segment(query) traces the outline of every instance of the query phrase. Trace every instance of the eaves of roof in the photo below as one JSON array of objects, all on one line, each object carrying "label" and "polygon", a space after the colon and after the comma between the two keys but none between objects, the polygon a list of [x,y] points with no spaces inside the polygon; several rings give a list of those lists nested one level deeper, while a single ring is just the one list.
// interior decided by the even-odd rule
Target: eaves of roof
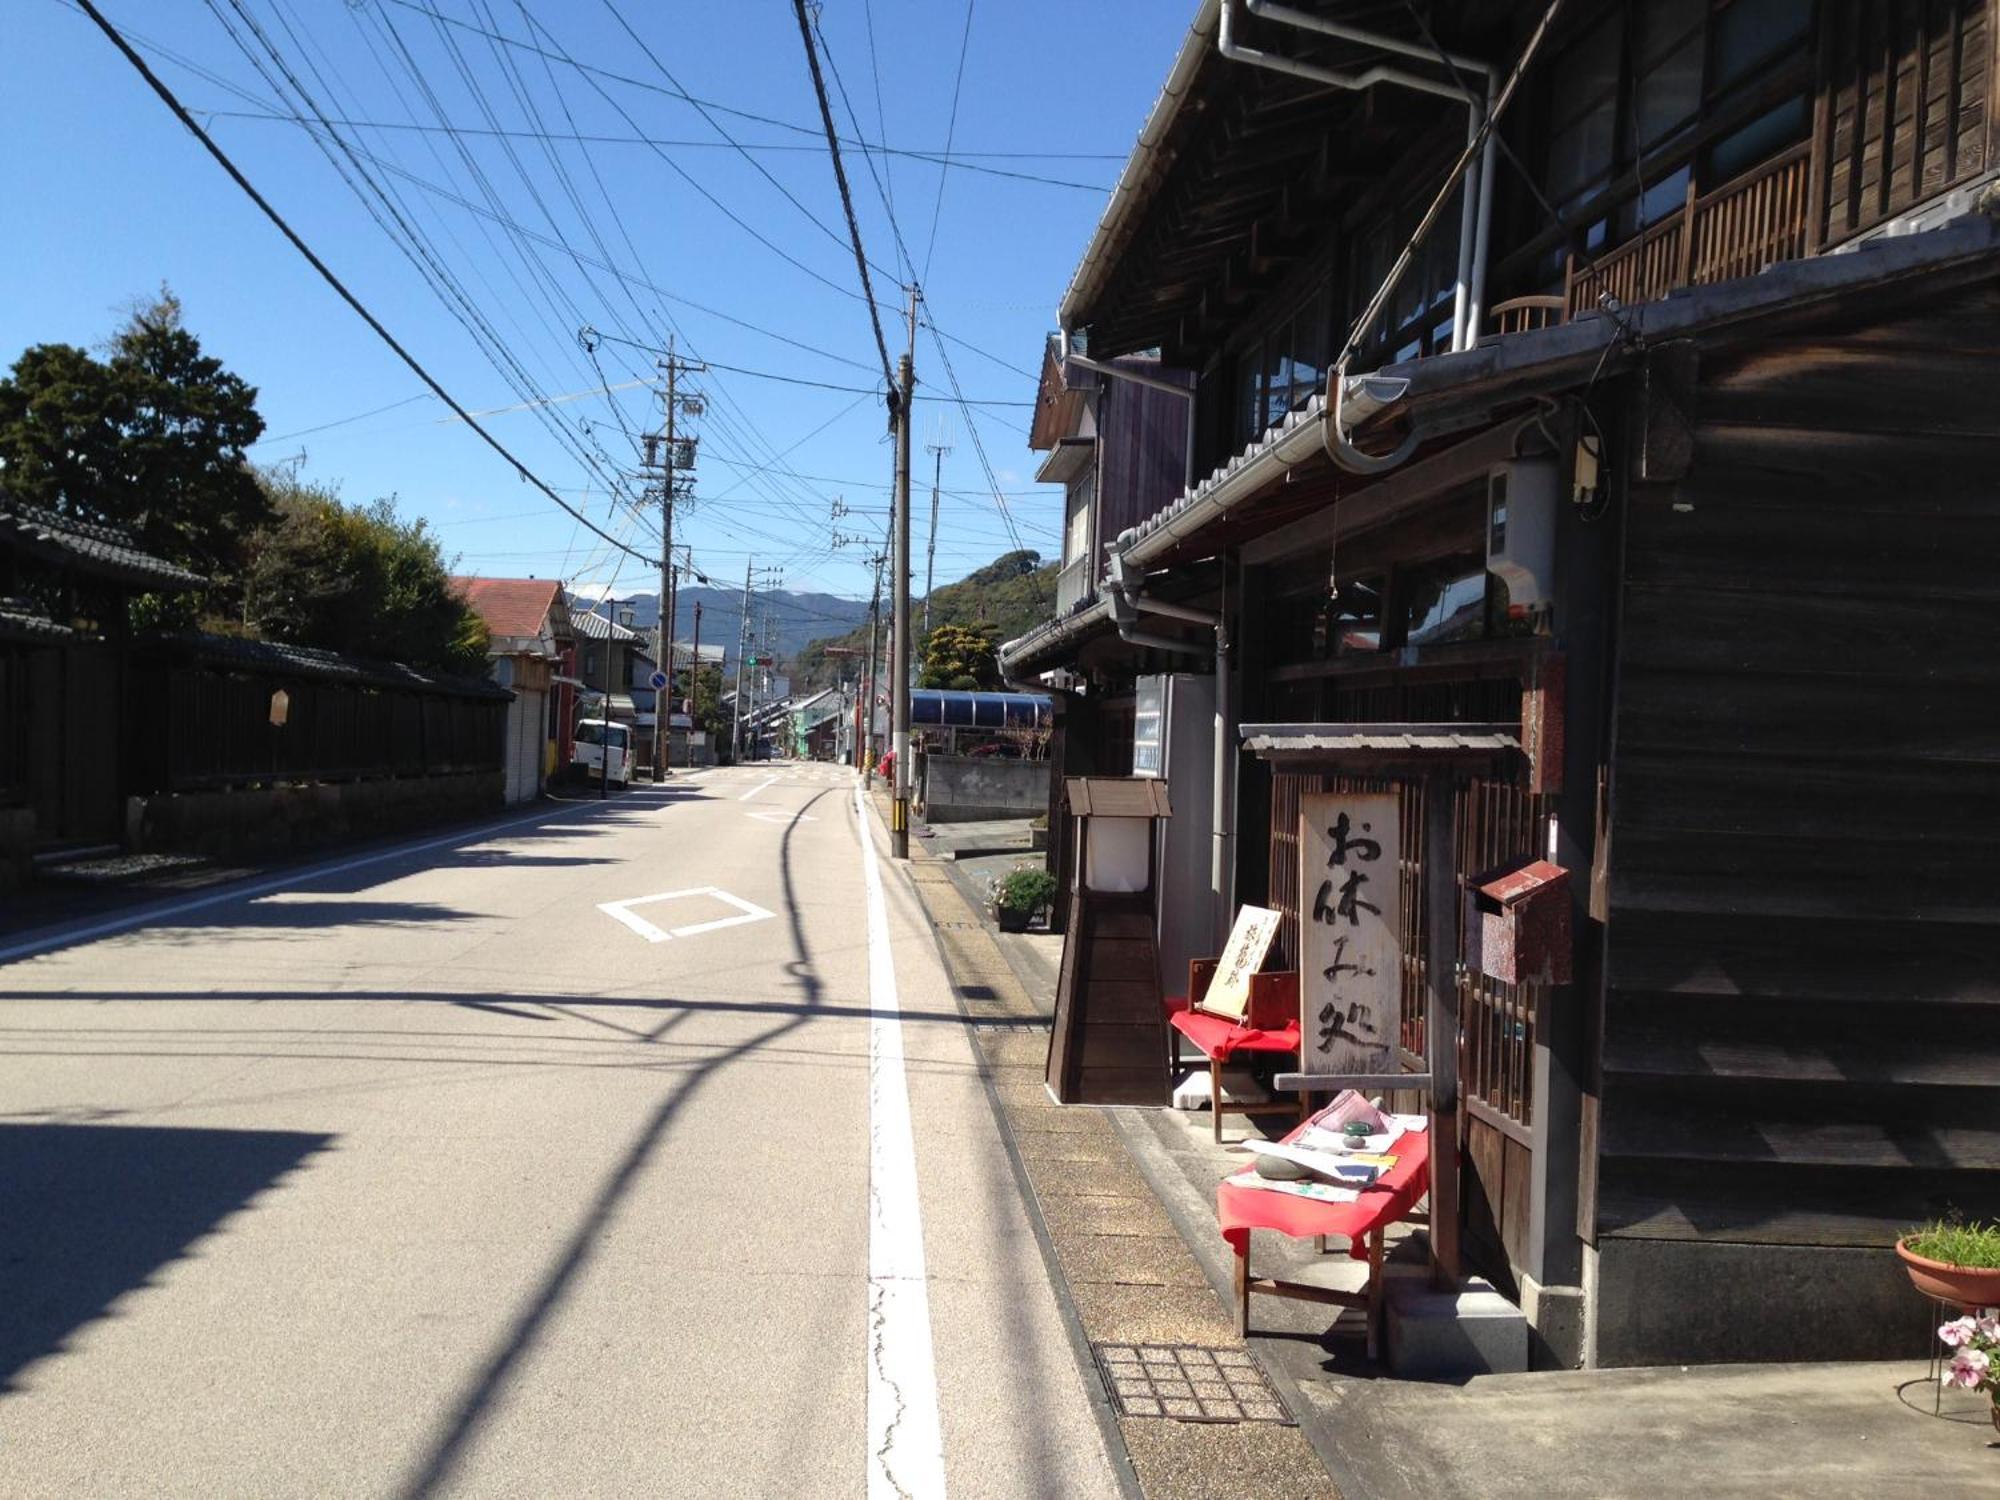
[{"label": "eaves of roof", "polygon": [[1099,295],[1121,247],[1130,236],[1151,194],[1162,164],[1159,160],[1160,148],[1179,115],[1197,71],[1214,47],[1222,0],[1203,0],[1162,88],[1153,105],[1060,304],[1059,321],[1064,328],[1075,328],[1092,301]]},{"label": "eaves of roof", "polygon": [[80,520],[36,507],[12,503],[0,505],[0,546],[11,545],[52,566],[108,580],[137,585],[150,590],[181,590],[201,587],[206,578],[138,548],[130,535],[121,529]]},{"label": "eaves of roof", "polygon": [[17,597],[0,597],[0,640],[33,645],[54,645],[64,643],[76,638],[77,632],[70,627],[52,620],[31,602]]},{"label": "eaves of roof", "polygon": [[[1838,308],[1851,309],[1858,295],[2000,273],[2000,221],[1976,212],[1940,229],[1868,242],[1854,251],[1783,263],[1746,278],[1679,290],[1661,300],[1489,340],[1473,348],[1383,367],[1373,377],[1407,383],[1400,398],[1383,409],[1376,422],[1408,421],[1421,430],[1461,427],[1510,403],[1561,390],[1629,367],[1647,347],[1681,339],[1724,346],[1774,324]],[[1325,452],[1323,393],[1112,544],[1134,567],[1151,567],[1231,510],[1281,483],[1294,466]]]},{"label": "eaves of roof", "polygon": [[1020,637],[1002,644],[997,654],[1003,676],[1011,681],[1061,663],[1068,648],[1108,625],[1110,621],[1110,605],[1104,598],[1097,598],[1073,608],[1068,613],[1044,622]]}]

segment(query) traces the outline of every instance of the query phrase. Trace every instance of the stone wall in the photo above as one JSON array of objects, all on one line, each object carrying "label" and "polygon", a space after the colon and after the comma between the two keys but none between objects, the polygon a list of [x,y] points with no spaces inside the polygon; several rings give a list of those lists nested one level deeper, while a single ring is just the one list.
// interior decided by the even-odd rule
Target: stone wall
[{"label": "stone wall", "polygon": [[1048,762],[931,754],[922,762],[921,815],[930,823],[1032,817],[1048,812],[1049,770]]},{"label": "stone wall", "polygon": [[127,847],[133,851],[195,852],[227,857],[280,852],[347,837],[403,831],[419,824],[498,811],[504,806],[504,773],[497,771],[442,776],[273,786],[259,789],[156,795],[126,799]]}]

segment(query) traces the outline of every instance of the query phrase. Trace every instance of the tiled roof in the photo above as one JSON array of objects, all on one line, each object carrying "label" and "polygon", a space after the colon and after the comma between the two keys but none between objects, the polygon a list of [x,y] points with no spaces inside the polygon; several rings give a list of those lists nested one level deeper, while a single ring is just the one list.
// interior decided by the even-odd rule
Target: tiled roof
[{"label": "tiled roof", "polygon": [[351,656],[314,647],[203,634],[185,634],[148,643],[148,648],[218,667],[277,677],[287,676],[365,686],[408,689],[461,697],[506,701],[514,697],[510,691],[487,680],[424,672],[407,665]]},{"label": "tiled roof", "polygon": [[23,641],[32,644],[57,644],[71,639],[76,635],[73,630],[50,619],[32,602],[18,597],[0,597],[0,640]]},{"label": "tiled roof", "polygon": [[117,528],[84,521],[43,509],[11,502],[0,504],[0,546],[14,546],[54,566],[152,589],[181,589],[197,587],[206,582],[201,576],[139,549],[129,534]]},{"label": "tiled roof", "polygon": [[573,625],[579,638],[595,640],[611,639],[615,641],[636,643],[645,640],[644,636],[601,615],[587,611],[579,611],[571,615]]},{"label": "tiled roof", "polygon": [[560,595],[560,582],[553,580],[493,578],[455,575],[450,581],[454,592],[483,619],[491,637],[533,638],[541,634]]}]

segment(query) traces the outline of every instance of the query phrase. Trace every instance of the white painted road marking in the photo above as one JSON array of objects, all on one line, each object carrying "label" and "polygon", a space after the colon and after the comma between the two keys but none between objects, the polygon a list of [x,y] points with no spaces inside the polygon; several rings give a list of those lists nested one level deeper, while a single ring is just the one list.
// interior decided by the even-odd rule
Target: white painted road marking
[{"label": "white painted road marking", "polygon": [[869,936],[870,1052],[869,1337],[867,1380],[868,1500],[943,1500],[946,1486],[916,1164],[897,990],[881,874],[859,786],[853,796],[861,847]]},{"label": "white painted road marking", "polygon": [[777,782],[780,778],[773,774],[765,780],[752,787],[741,795],[738,800],[747,801],[753,799],[764,790]]},{"label": "white painted road marking", "polygon": [[778,825],[788,825],[793,822],[806,822],[817,821],[816,817],[803,813],[789,813],[777,808],[763,810],[744,814],[748,819]]},{"label": "white painted road marking", "polygon": [[[697,887],[600,904],[598,908],[653,944],[773,918],[773,913],[715,887]],[[663,929],[639,915],[631,908],[689,897],[710,898],[738,909],[739,915],[678,927]]]}]

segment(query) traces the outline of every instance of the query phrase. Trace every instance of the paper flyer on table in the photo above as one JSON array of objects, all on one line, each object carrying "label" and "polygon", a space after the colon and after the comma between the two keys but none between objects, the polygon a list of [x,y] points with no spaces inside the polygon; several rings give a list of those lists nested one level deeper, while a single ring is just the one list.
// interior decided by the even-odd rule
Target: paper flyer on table
[{"label": "paper flyer on table", "polygon": [[1262,1178],[1252,1169],[1247,1169],[1228,1179],[1228,1184],[1232,1186],[1284,1193],[1314,1201],[1337,1204],[1353,1203],[1359,1200],[1360,1195],[1357,1190],[1313,1181],[1281,1181]]},{"label": "paper flyer on table", "polygon": [[1252,1140],[1242,1143],[1244,1148],[1258,1155],[1284,1160],[1321,1175],[1365,1186],[1379,1176],[1379,1169],[1358,1164],[1338,1154],[1311,1150],[1283,1143]]}]

